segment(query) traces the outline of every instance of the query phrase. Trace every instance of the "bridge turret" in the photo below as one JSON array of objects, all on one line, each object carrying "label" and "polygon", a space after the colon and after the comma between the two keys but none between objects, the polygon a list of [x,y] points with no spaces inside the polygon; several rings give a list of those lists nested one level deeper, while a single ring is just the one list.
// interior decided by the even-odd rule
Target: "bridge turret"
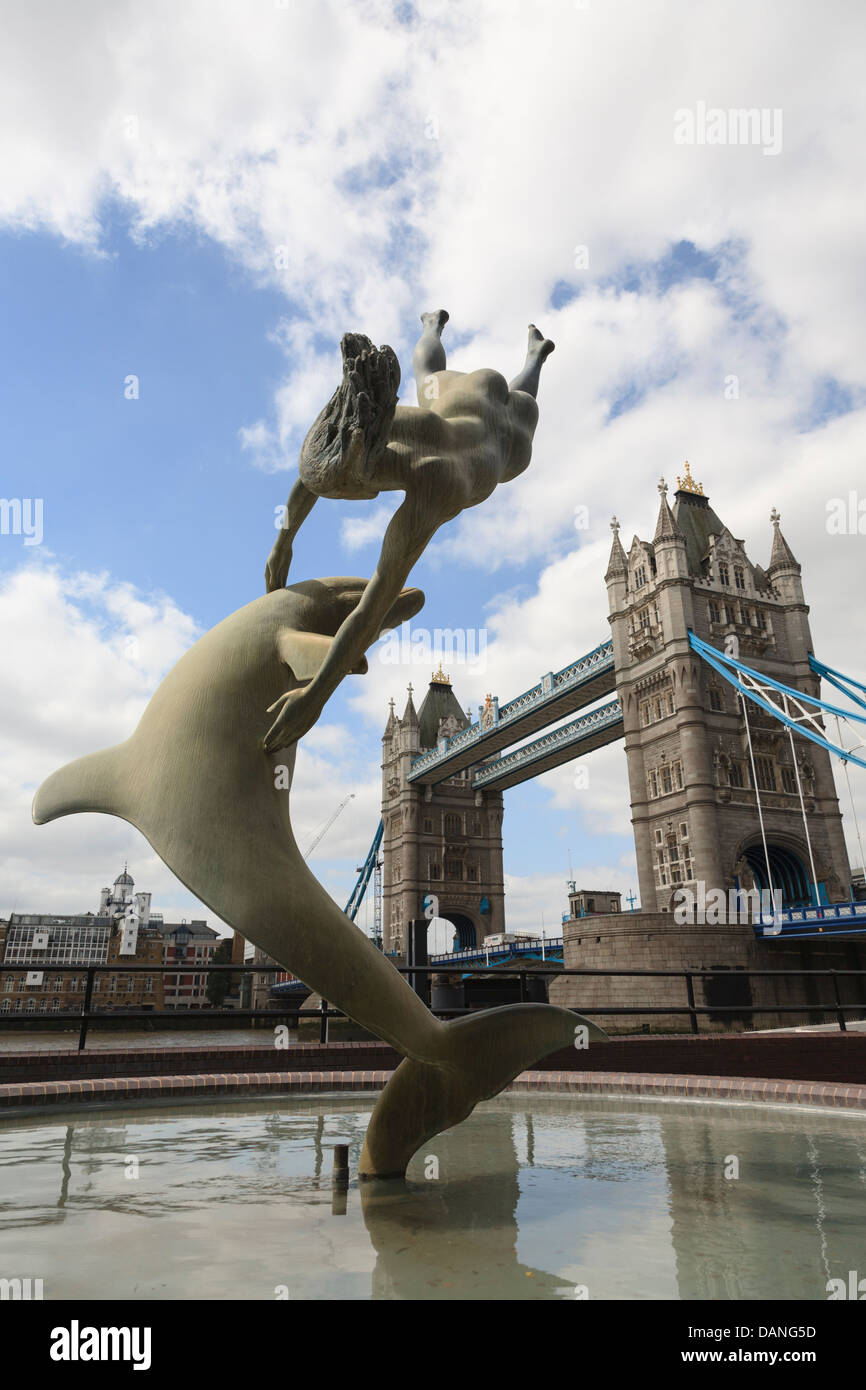
[{"label": "bridge turret", "polygon": [[656,565],[655,579],[659,580],[668,579],[688,579],[688,562],[686,540],[667,501],[667,483],[661,477],[658,487],[660,498],[659,511],[653,543],[653,552]]}]

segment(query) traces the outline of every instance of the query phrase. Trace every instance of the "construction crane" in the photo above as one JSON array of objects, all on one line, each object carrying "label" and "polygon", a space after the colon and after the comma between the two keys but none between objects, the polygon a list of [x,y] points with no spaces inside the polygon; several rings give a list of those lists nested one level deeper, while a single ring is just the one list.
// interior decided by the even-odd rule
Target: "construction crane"
[{"label": "construction crane", "polygon": [[308,859],[311,854],[321,841],[347,805],[350,800],[354,798],[355,794],[351,793],[343,799],[343,800],[314,837],[312,841],[303,855],[304,860]]}]

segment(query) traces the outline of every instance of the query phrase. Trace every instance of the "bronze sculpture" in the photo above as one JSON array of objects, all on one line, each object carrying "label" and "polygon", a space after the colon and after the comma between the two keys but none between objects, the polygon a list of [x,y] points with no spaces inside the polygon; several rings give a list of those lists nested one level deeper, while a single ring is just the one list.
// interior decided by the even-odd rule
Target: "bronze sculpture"
[{"label": "bronze sculpture", "polygon": [[[268,568],[269,593],[232,614],[201,638],[170,671],[152,697],[136,730],[124,743],[77,760],[47,778],[34,798],[33,817],[37,824],[84,810],[117,815],[137,827],[172,871],[203,903],[371,1033],[389,1042],[405,1056],[373,1111],[361,1161],[361,1176],[399,1176],[424,1140],[467,1117],[479,1100],[495,1095],[529,1063],[574,1041],[577,1027],[600,1039],[606,1035],[577,1015],[548,1005],[515,1005],[444,1023],[436,1019],[389,962],[340,909],[308,869],[295,843],[290,818],[290,791],[296,743],[345,674],[366,671],[365,648],[382,633],[420,611],[424,594],[402,586],[412,564],[442,521],[489,495],[496,484],[527,467],[537,412],[533,394],[493,372],[421,374],[423,390],[432,374],[440,410],[394,411],[399,370],[391,348],[373,349],[367,340],[349,334],[343,339],[344,382],[305,440],[300,481],[305,489],[291,516],[310,511],[315,468],[322,488],[395,485],[389,462],[398,455],[407,494],[408,516],[387,539],[374,577],[317,579],[282,587],[290,542],[278,542]],[[454,450],[442,472],[452,491],[438,496],[431,429]],[[553,346],[540,336],[526,382],[537,387],[537,367]],[[421,366],[429,365],[432,331],[425,320]],[[265,713],[281,710],[268,731]]]}]

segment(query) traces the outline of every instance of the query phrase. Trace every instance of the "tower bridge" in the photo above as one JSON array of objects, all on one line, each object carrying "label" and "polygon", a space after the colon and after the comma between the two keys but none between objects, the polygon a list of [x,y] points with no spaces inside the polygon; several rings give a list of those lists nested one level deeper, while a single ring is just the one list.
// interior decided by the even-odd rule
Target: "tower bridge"
[{"label": "tower bridge", "polygon": [[[462,709],[440,665],[417,712],[411,690],[401,719],[392,706],[383,737],[381,842],[384,859],[382,924],[385,950],[401,952],[405,925],[420,914],[425,895],[436,895],[462,949],[480,948],[485,935],[505,932],[502,835],[503,791],[614,741],[623,741],[643,914],[673,914],[679,890],[699,882],[713,888],[780,891],[785,914],[855,897],[830,755],[846,751],[824,738],[822,718],[837,709],[820,701],[820,680],[840,675],[814,659],[800,565],[782,535],[776,510],[767,569],[749,560],[744,543],[720,520],[687,466],[670,506],[662,479],[653,541],[634,537],[626,553],[616,518],[606,574],[611,637],[503,705],[489,694],[476,720]],[[866,725],[866,701],[850,687],[844,691],[863,708],[859,717]],[[848,760],[866,767],[863,754],[851,752]]]}]

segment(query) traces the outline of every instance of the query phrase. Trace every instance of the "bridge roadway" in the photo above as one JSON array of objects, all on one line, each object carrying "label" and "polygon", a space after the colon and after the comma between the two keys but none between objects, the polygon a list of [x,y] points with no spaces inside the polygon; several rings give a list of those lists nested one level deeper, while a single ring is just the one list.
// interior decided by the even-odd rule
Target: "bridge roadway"
[{"label": "bridge roadway", "polygon": [[[612,642],[607,641],[555,674],[550,672],[534,687],[495,710],[493,720],[483,726],[477,721],[451,738],[440,740],[439,745],[413,760],[409,781],[420,785],[432,785],[480,763],[507,747],[522,741],[535,732],[615,691],[615,674]],[[488,768],[478,768],[472,785],[507,787],[600,745],[592,741],[590,729],[578,730],[574,722],[572,743],[562,740],[548,750],[549,760],[545,761],[539,748],[535,760],[512,761],[507,769],[504,760],[497,760],[498,772],[488,775]],[[600,742],[609,742],[622,734],[611,732],[610,725]],[[520,749],[508,759],[513,760],[528,753],[528,749]],[[565,732],[557,729],[549,738]],[[585,733],[588,742],[579,747]]]},{"label": "bridge roadway", "polygon": [[540,963],[543,958],[561,964],[563,957],[563,938],[545,938],[523,939],[488,947],[484,946],[431,956],[428,962],[431,966],[440,964],[457,967],[463,964],[468,965],[501,964],[511,959],[526,957],[537,959]]}]

